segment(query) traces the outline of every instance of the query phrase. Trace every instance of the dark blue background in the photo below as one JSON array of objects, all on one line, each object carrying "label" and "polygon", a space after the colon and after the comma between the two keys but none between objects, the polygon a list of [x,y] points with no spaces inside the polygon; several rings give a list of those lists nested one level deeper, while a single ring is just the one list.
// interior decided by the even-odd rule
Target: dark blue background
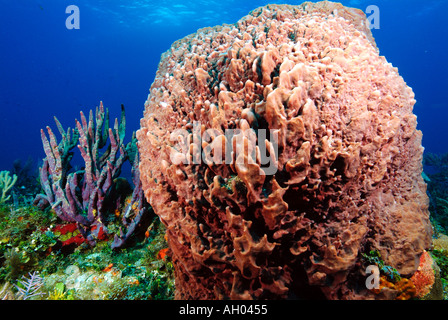
[{"label": "dark blue background", "polygon": [[[56,115],[65,128],[74,125],[74,119],[79,117],[79,111],[87,112],[102,102],[111,110],[111,120],[119,115],[121,102],[126,106],[129,142],[131,132],[137,130],[143,113],[144,105],[162,53],[176,40],[194,32],[199,28],[225,23],[234,23],[254,8],[271,3],[284,3],[285,1],[252,0],[242,1],[129,1],[107,0],[88,1],[84,0],[0,0],[0,170],[10,170],[15,159],[32,157],[37,165],[44,156],[39,130],[48,125],[57,131],[52,117]],[[423,144],[428,152],[448,152],[448,144],[445,131],[447,127],[448,105],[446,98],[448,90],[448,28],[444,18],[448,10],[448,1],[438,0],[417,1],[413,0],[375,1],[353,0],[340,2],[346,5],[360,8],[364,11],[369,4],[377,5],[380,10],[380,30],[372,30],[381,54],[398,69],[400,73],[416,95],[417,103],[414,110],[418,117],[418,126],[424,133]],[[80,8],[81,25],[79,30],[69,30],[65,27],[66,7],[73,4]]]}]

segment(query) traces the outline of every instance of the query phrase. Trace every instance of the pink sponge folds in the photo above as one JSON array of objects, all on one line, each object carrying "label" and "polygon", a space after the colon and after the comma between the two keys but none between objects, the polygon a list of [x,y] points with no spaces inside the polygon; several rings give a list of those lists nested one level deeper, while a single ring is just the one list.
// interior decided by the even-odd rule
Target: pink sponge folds
[{"label": "pink sponge folds", "polygon": [[393,66],[380,56],[362,11],[328,1],[295,6],[273,5],[258,8],[234,24],[202,29],[176,42],[162,56],[137,135],[141,155],[140,172],[146,198],[167,228],[167,237],[176,275],[176,299],[267,299],[282,298],[373,299],[382,297],[365,287],[365,265],[361,254],[375,250],[380,253],[384,263],[395,268],[402,277],[411,277],[418,269],[420,256],[432,244],[425,182],[422,178],[422,136],[413,113],[414,94]]}]

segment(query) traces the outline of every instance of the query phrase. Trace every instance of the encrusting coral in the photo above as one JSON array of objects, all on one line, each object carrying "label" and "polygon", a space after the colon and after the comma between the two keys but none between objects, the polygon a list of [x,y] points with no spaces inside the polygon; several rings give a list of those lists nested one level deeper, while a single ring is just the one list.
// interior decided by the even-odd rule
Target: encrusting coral
[{"label": "encrusting coral", "polygon": [[421,132],[416,129],[416,117],[413,113],[414,95],[393,66],[380,56],[362,11],[328,1],[296,6],[272,5],[256,9],[235,24],[203,29],[174,43],[163,55],[147,101],[140,129],[137,134],[141,156],[140,171],[146,198],[167,228],[167,236],[176,275],[176,298],[211,299],[233,298],[238,299],[285,298],[371,299],[380,298],[365,288],[361,253],[377,250],[386,264],[395,268],[405,279],[417,271],[420,256],[431,244],[431,230],[421,164],[422,159]]}]

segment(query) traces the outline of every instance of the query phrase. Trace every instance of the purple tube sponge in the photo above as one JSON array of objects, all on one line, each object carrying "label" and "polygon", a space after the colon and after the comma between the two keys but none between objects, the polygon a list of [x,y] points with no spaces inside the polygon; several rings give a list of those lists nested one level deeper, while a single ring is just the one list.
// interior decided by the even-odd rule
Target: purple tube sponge
[{"label": "purple tube sponge", "polygon": [[[113,128],[109,127],[109,111],[103,107],[102,101],[96,109],[95,118],[91,109],[88,120],[81,111],[80,116],[80,121],[76,120],[76,128],[65,131],[59,121],[55,118],[58,129],[62,137],[59,144],[51,128],[47,127],[48,138],[42,129],[41,136],[46,157],[40,170],[41,185],[45,193],[36,196],[34,203],[41,208],[50,206],[61,220],[69,222],[76,222],[81,233],[91,245],[95,245],[99,234],[108,235],[109,231],[105,222],[108,214],[115,209],[110,207],[111,202],[117,209],[120,204],[122,195],[113,192],[114,182],[120,176],[123,163],[131,156],[133,161],[133,167],[132,171],[135,188],[133,195],[132,203],[138,203],[139,211],[135,219],[139,221],[148,210],[149,205],[145,202],[138,173],[138,159],[135,135],[132,140],[126,147],[123,142],[126,124],[123,104],[122,106],[120,123],[116,118]],[[81,170],[73,171],[70,162],[73,156],[72,149],[77,145],[85,165]],[[122,241],[114,243],[113,248],[120,247],[135,229],[138,222],[134,226],[129,220],[123,221],[127,230],[126,235],[118,237]]]}]

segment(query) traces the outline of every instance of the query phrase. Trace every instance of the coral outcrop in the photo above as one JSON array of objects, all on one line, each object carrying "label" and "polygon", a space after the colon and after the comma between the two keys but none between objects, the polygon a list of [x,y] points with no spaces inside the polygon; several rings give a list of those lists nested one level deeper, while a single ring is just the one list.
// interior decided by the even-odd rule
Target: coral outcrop
[{"label": "coral outcrop", "polygon": [[[99,240],[106,240],[111,232],[107,227],[112,212],[119,218],[121,204],[126,196],[130,187],[126,179],[120,177],[122,166],[128,159],[132,166],[132,177],[134,185],[130,202],[126,205],[119,229],[119,234],[115,234],[111,245],[113,249],[123,247],[140,225],[147,225],[152,212],[144,197],[138,170],[138,156],[137,141],[134,133],[131,141],[125,145],[124,141],[126,126],[124,106],[121,106],[121,118],[119,123],[116,118],[113,128],[109,126],[109,112],[100,101],[100,107],[96,108],[95,115],[90,111],[88,120],[81,111],[81,121],[76,120],[76,129],[65,131],[59,121],[55,118],[58,130],[62,137],[59,144],[51,128],[47,126],[48,136],[41,129],[41,137],[46,157],[40,170],[40,181],[45,194],[38,194],[34,200],[34,205],[41,209],[51,206],[58,217],[63,221],[76,224],[81,234],[75,243],[82,242],[81,235],[93,247]],[[85,165],[83,169],[74,171],[71,162],[74,154],[71,150],[77,145]]]},{"label": "coral outcrop", "polygon": [[425,184],[422,178],[422,133],[416,129],[416,117],[413,113],[414,95],[393,66],[380,56],[362,12],[329,1],[296,6],[272,5],[256,9],[235,24],[205,28],[176,42],[163,55],[147,101],[140,129],[137,134],[141,159],[139,167],[146,198],[167,228],[167,237],[176,273],[176,297],[195,299],[252,299],[289,298],[374,299],[379,297],[365,288],[365,265],[361,262],[363,253],[377,250],[386,264],[396,269],[402,277],[409,278],[416,272],[421,254],[431,245],[431,233]]}]

